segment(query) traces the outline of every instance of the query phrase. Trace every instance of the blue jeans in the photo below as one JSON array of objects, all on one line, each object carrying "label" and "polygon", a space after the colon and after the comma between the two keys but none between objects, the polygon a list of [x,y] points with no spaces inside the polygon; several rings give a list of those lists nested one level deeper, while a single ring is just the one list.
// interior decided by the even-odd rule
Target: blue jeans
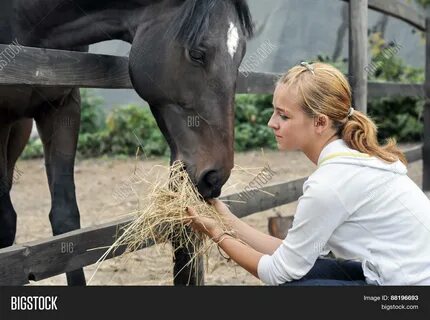
[{"label": "blue jeans", "polygon": [[342,260],[318,258],[310,271],[305,276],[298,280],[296,280],[282,284],[282,286],[364,286],[368,285],[365,281],[365,279],[361,265],[361,262],[349,260]]}]

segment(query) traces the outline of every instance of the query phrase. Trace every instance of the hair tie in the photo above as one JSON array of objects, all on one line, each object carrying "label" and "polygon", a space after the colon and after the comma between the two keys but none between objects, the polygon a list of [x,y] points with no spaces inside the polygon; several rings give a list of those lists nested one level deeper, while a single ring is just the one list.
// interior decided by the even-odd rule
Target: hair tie
[{"label": "hair tie", "polygon": [[315,67],[311,66],[308,62],[301,62],[300,65],[304,67],[309,71],[312,72],[313,75],[315,75],[314,68]]},{"label": "hair tie", "polygon": [[348,114],[348,116],[346,117],[350,118],[354,113],[355,109],[352,107],[350,107]]}]

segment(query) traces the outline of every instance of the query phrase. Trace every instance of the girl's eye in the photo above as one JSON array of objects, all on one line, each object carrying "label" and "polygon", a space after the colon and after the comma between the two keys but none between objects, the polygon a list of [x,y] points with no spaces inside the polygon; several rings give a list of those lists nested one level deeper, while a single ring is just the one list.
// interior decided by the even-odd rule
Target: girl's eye
[{"label": "girl's eye", "polygon": [[282,115],[281,113],[280,117],[282,120],[286,120],[289,119],[286,115]]}]

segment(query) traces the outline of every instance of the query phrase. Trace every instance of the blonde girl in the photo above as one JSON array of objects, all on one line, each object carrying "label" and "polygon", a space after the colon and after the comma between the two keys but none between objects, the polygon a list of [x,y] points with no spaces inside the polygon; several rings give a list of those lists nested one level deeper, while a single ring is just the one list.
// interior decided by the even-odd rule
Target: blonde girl
[{"label": "blonde girl", "polygon": [[[222,232],[211,219],[199,217],[192,208],[187,209],[193,229],[207,234],[238,264],[268,285],[430,285],[430,202],[423,192],[407,175],[407,161],[394,140],[388,140],[386,144],[380,145],[377,140],[377,127],[369,117],[353,108],[350,85],[344,75],[333,66],[323,63],[301,63],[282,76],[275,89],[273,102],[274,112],[268,124],[275,136],[279,150],[300,150],[317,166],[316,171],[304,182],[303,194],[299,199],[293,225],[285,239],[281,240],[256,230],[238,218],[219,200],[211,200],[217,211],[227,219],[237,236]],[[325,257],[330,251],[335,259]]]}]

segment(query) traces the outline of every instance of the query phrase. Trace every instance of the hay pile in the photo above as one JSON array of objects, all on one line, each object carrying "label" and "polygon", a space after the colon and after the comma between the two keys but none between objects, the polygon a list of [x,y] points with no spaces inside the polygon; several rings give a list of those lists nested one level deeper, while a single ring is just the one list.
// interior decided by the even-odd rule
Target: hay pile
[{"label": "hay pile", "polygon": [[168,170],[168,179],[151,179],[149,174],[138,183],[146,183],[151,189],[141,200],[143,208],[134,212],[135,216],[131,223],[125,225],[119,233],[116,241],[104,254],[98,261],[99,266],[109,254],[114,253],[120,247],[126,247],[126,252],[132,252],[141,248],[143,243],[150,242],[157,244],[166,244],[175,243],[177,251],[180,247],[191,248],[193,253],[190,263],[197,263],[197,257],[206,254],[210,248],[216,244],[203,234],[192,231],[189,225],[189,217],[186,212],[186,207],[193,207],[200,216],[213,218],[222,230],[230,231],[225,220],[224,222],[214,208],[202,199],[180,161],[176,161]]}]

